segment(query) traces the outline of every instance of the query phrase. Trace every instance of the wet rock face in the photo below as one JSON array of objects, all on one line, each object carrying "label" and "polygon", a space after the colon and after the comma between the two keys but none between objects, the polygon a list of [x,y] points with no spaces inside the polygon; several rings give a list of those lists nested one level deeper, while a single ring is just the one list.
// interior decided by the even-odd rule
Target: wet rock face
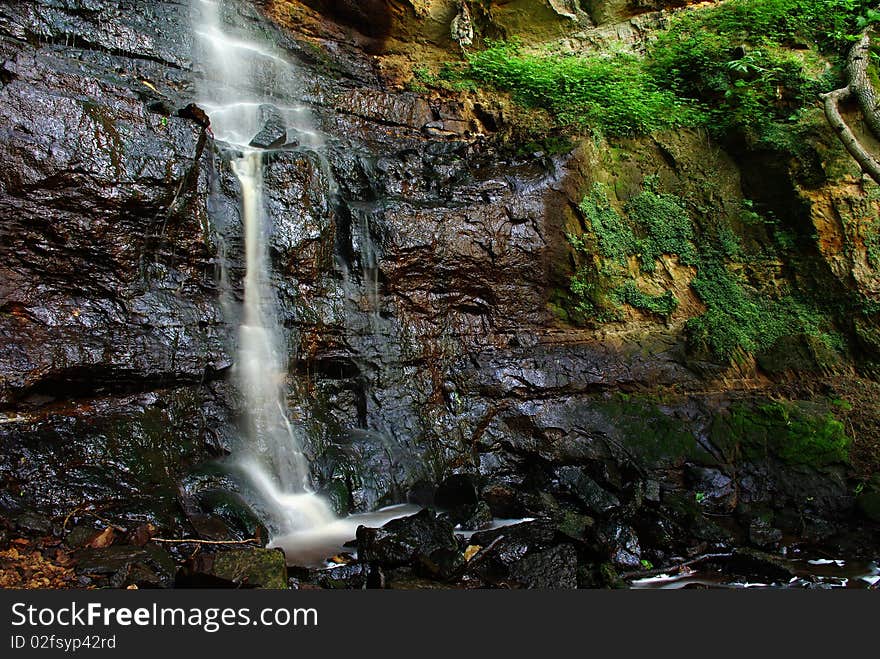
[{"label": "wet rock face", "polygon": [[391,3],[387,0],[305,0],[305,4],[312,7],[336,21],[355,28],[362,33],[372,37],[385,37],[389,35],[393,23]]},{"label": "wet rock face", "polygon": [[[0,314],[0,404],[11,403],[32,393],[47,396],[125,389],[150,389],[158,383],[196,382],[230,364],[212,274],[214,251],[205,234],[203,205],[205,180],[199,177],[175,199],[177,184],[191,168],[199,130],[187,120],[151,113],[145,104],[154,82],[175,92],[186,84],[181,48],[188,40],[179,8],[140,2],[142,12],[117,10],[111,3],[91,3],[81,11],[40,3],[13,3],[15,8],[0,9],[0,47],[8,75],[0,96],[0,108],[9,126],[0,144],[0,156],[15,167],[4,168],[0,183],[0,206],[3,215]],[[37,38],[45,45],[36,50],[22,47],[22,41]]]},{"label": "wet rock face", "polygon": [[[306,148],[268,105],[257,144],[267,148],[264,179],[273,281],[290,350],[291,417],[310,435],[315,482],[343,514],[398,502],[421,488],[445,513],[359,534],[364,560],[444,579],[467,573],[479,584],[570,587],[583,560],[615,563],[620,571],[637,568],[641,557],[730,543],[730,537],[701,514],[733,515],[744,536],[760,546],[831,517],[846,517],[855,504],[839,465],[821,473],[774,462],[739,464],[710,431],[725,402],[704,392],[721,370],[709,364],[691,364],[677,339],[634,332],[604,340],[557,322],[546,306],[551,289],[567,285],[565,227],[574,215],[588,163],[501,151],[491,136],[503,119],[456,102],[382,89],[369,57],[348,45],[328,46],[335,68],[292,35],[266,24],[249,3],[238,8],[305,72],[303,98],[273,100],[279,107],[307,104],[328,145],[317,153]],[[7,122],[0,144],[0,328],[0,505],[4,516],[23,518],[38,509],[49,529],[83,501],[132,530],[145,522],[182,534],[244,539],[266,533],[233,495],[231,479],[206,466],[235,442],[236,395],[224,380],[231,367],[243,273],[238,183],[223,160],[223,145],[209,143],[195,161],[204,122],[182,108],[195,101],[188,5],[181,3],[48,2],[0,2],[0,112]],[[483,536],[485,556],[466,568],[452,527],[475,530],[488,525],[490,517],[539,517],[527,535]],[[371,14],[376,33],[384,32],[378,3],[308,3],[352,24]],[[554,25],[584,19],[571,2],[539,3]],[[329,583],[375,578],[368,565],[342,569]],[[659,400],[629,394],[655,387],[681,392]],[[781,513],[813,496],[805,521]],[[870,491],[860,498],[862,520],[877,519]],[[769,509],[775,516],[768,530],[752,523]],[[226,289],[217,284],[221,260],[227,273]]]}]

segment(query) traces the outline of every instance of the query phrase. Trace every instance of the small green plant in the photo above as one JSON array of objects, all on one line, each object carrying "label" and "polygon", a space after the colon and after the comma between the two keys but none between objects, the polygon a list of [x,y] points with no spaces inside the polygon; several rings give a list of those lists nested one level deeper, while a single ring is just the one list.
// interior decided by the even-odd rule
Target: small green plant
[{"label": "small green plant", "polygon": [[641,559],[640,562],[641,565],[644,570],[649,571],[654,569],[654,566],[652,562],[646,559]]},{"label": "small green plant", "polygon": [[696,503],[701,504],[705,501],[706,501],[707,497],[705,493],[703,492],[696,492],[695,495],[695,499]]}]

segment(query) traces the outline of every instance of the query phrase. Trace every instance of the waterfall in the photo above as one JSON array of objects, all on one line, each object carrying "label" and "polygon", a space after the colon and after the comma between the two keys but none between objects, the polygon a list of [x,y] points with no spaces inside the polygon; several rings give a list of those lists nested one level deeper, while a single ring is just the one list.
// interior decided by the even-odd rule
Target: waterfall
[{"label": "waterfall", "polygon": [[[263,512],[274,535],[284,535],[329,525],[335,519],[326,501],[312,492],[309,483],[309,467],[300,430],[290,423],[285,397],[287,356],[277,317],[277,299],[269,278],[270,267],[266,245],[269,228],[263,202],[263,149],[271,139],[277,149],[290,131],[295,131],[298,143],[317,142],[317,133],[307,125],[308,113],[301,107],[276,107],[274,99],[296,97],[294,69],[268,45],[251,41],[243,34],[239,3],[207,0],[196,0],[194,31],[207,76],[200,92],[199,104],[208,111],[216,142],[227,145],[226,158],[240,185],[245,257],[244,291],[234,376],[245,406],[241,441],[236,445],[232,462],[256,508]],[[271,121],[275,133],[265,134]]]},{"label": "waterfall", "polygon": [[[327,556],[343,551],[342,544],[353,538],[359,524],[380,525],[391,519],[415,512],[415,507],[403,505],[337,520],[325,499],[314,493],[309,484],[309,468],[302,431],[289,421],[286,399],[287,355],[276,312],[278,302],[271,283],[267,239],[271,232],[263,200],[265,155],[275,149],[298,147],[311,151],[325,174],[332,195],[336,189],[329,161],[323,153],[323,137],[312,128],[309,108],[289,103],[301,96],[295,67],[271,45],[250,37],[260,19],[239,0],[193,0],[196,59],[205,70],[197,102],[208,113],[217,146],[239,183],[245,257],[244,294],[239,316],[238,348],[235,363],[235,380],[245,407],[240,439],[231,457],[233,469],[248,500],[263,517],[272,534],[270,546],[283,547],[290,562],[320,565]],[[362,216],[360,229],[364,252],[364,273],[374,317],[378,318],[376,259],[369,236],[368,216]]]}]

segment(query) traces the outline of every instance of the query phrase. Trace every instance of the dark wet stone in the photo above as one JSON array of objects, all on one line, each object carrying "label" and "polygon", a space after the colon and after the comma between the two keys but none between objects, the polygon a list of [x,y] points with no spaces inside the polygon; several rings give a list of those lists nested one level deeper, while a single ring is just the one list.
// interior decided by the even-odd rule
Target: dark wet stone
[{"label": "dark wet stone", "polygon": [[470,474],[459,474],[450,476],[443,480],[437,488],[434,499],[437,506],[443,509],[454,509],[463,506],[472,506],[477,503],[478,497],[475,477]]},{"label": "dark wet stone", "polygon": [[259,107],[259,120],[262,128],[250,142],[250,146],[265,149],[276,148],[284,145],[287,140],[287,127],[283,117],[277,109],[273,106],[264,104]]},{"label": "dark wet stone", "polygon": [[776,528],[766,519],[760,517],[751,521],[749,525],[749,540],[754,544],[760,547],[769,547],[778,544],[782,539],[783,535],[782,531]]},{"label": "dark wet stone", "polygon": [[526,554],[522,559],[512,564],[510,568],[510,579],[528,588],[535,589],[572,589],[577,588],[577,556],[573,546],[566,544]]},{"label": "dark wet stone", "polygon": [[556,471],[561,485],[584,506],[587,511],[598,515],[608,514],[620,505],[619,499],[615,496],[601,487],[581,469],[576,467],[562,467]]},{"label": "dark wet stone", "polygon": [[118,589],[131,585],[142,587],[165,588],[173,586],[176,567],[172,557],[163,549],[155,546],[139,547],[124,545],[116,545],[99,549],[82,549],[73,553],[77,573],[91,577],[97,576],[107,579],[108,585]]},{"label": "dark wet stone", "polygon": [[370,567],[359,562],[354,564],[346,565],[318,571],[315,577],[315,583],[323,588],[332,589],[361,589],[366,588]]},{"label": "dark wet stone", "polygon": [[641,563],[641,548],[638,536],[633,528],[625,524],[617,522],[613,522],[600,529],[600,538],[604,544],[608,555],[612,563],[619,568],[632,569],[638,568]]},{"label": "dark wet stone", "polygon": [[547,521],[533,521],[476,533],[471,536],[469,543],[482,549],[469,561],[465,579],[478,581],[493,586],[510,585],[534,588],[563,588],[576,587],[577,556],[569,538],[557,531],[553,524]]},{"label": "dark wet stone", "polygon": [[190,560],[177,574],[177,585],[185,587],[214,587],[270,589],[288,589],[288,575],[286,561],[283,551],[275,549],[251,548],[221,550],[214,554],[201,554]]},{"label": "dark wet stone", "polygon": [[386,567],[412,566],[427,574],[441,578],[449,578],[463,563],[463,558],[450,521],[439,518],[433,511],[425,509],[414,515],[390,521],[380,529],[361,526],[357,529],[358,557],[362,562],[379,564]]}]

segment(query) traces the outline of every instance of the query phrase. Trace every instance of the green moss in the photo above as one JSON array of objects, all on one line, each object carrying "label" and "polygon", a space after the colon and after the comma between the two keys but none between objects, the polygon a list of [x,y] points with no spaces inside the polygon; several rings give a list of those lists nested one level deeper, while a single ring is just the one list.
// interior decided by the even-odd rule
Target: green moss
[{"label": "green moss", "polygon": [[[606,260],[624,266],[629,255],[638,252],[638,243],[630,226],[611,205],[604,187],[598,183],[593,186],[591,191],[582,201],[579,207],[589,225],[589,229],[596,238],[599,254]],[[569,241],[578,249],[585,250],[586,246],[576,238],[569,236]]]},{"label": "green moss", "polygon": [[682,421],[664,412],[657,399],[647,396],[618,394],[606,401],[597,402],[593,405],[604,414],[619,432],[618,442],[626,451],[629,457],[642,467],[652,469],[662,465],[678,464],[686,459],[700,461],[711,458],[698,446],[695,438]]},{"label": "green moss", "polygon": [[243,587],[266,589],[288,589],[287,568],[284,553],[276,549],[247,548],[222,551],[216,554],[213,566],[214,575],[221,579],[231,582]]},{"label": "green moss", "polygon": [[705,313],[688,321],[686,329],[688,339],[692,346],[707,348],[718,360],[728,360],[744,353],[754,353],[770,350],[782,337],[800,335],[816,338],[832,350],[840,349],[839,341],[828,329],[829,321],[814,305],[791,296],[774,299],[747,292],[741,283],[721,261],[708,258],[701,263],[697,276],[692,282],[692,287],[708,308]]},{"label": "green moss", "polygon": [[691,220],[682,202],[677,196],[669,194],[659,194],[649,187],[628,202],[624,209],[627,215],[645,236],[638,242],[637,249],[643,272],[653,272],[657,261],[663,254],[676,254],[684,265],[694,265],[698,257],[693,243],[694,235]]},{"label": "green moss", "polygon": [[[786,402],[771,402],[756,406],[736,405],[731,410],[725,432],[739,444],[744,458],[754,461],[761,461],[771,455],[788,464],[819,468],[831,465],[848,463],[851,441],[845,432],[844,426],[831,411],[821,411],[802,403]],[[716,427],[714,440],[720,431]]]},{"label": "green moss", "polygon": [[628,304],[633,307],[664,317],[668,317],[677,309],[679,301],[671,291],[667,291],[659,295],[651,295],[640,291],[634,282],[629,281],[616,291],[615,295],[620,302]]},{"label": "green moss", "polygon": [[701,118],[699,112],[678,100],[673,92],[663,88],[643,70],[641,59],[629,55],[595,56],[589,57],[566,55],[525,53],[516,43],[495,43],[485,50],[467,55],[467,67],[458,74],[463,80],[470,79],[511,93],[514,99],[525,105],[547,109],[561,126],[575,126],[595,128],[608,135],[628,135],[644,133],[675,126],[697,124]]},{"label": "green moss", "polygon": [[[595,323],[620,320],[619,305],[626,304],[667,318],[679,305],[671,290],[651,296],[638,289],[629,268],[629,259],[637,256],[640,272],[652,273],[661,255],[675,255],[681,263],[695,267],[698,272],[690,285],[707,309],[705,313],[689,320],[686,326],[686,336],[692,349],[708,351],[718,361],[726,361],[750,354],[768,351],[783,337],[802,336],[821,342],[831,351],[842,349],[841,341],[830,331],[830,323],[814,304],[790,295],[772,299],[749,290],[745,281],[729,269],[727,259],[743,254],[733,229],[726,221],[714,222],[710,229],[698,235],[684,200],[674,195],[656,192],[654,182],[648,180],[645,188],[625,205],[622,213],[615,209],[602,186],[596,183],[579,205],[585,220],[585,236],[568,236],[570,243],[585,259],[572,277],[570,289],[576,301],[576,310]],[[777,250],[792,251],[796,246],[777,239]],[[603,258],[598,268],[590,257],[595,251]],[[743,213],[749,213],[765,224],[764,220],[745,207]]]}]

